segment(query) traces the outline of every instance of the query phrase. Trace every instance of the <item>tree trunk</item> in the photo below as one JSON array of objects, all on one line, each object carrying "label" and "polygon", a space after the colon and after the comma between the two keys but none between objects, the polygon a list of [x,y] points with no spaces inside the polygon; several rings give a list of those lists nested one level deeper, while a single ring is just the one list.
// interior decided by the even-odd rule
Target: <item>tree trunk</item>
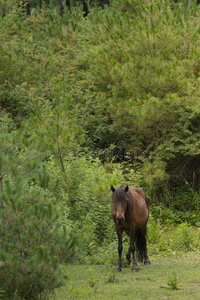
[{"label": "tree trunk", "polygon": [[167,185],[167,180],[165,180],[163,184],[164,199],[164,203],[166,207],[169,207],[170,199],[169,191]]},{"label": "tree trunk", "polygon": [[27,12],[26,13],[27,15],[31,15],[30,6],[30,1],[28,0],[23,0],[22,4],[23,6],[23,10]]},{"label": "tree trunk", "polygon": [[64,13],[64,9],[63,0],[60,0],[60,16],[63,17]]},{"label": "tree trunk", "polygon": [[89,12],[88,7],[86,0],[83,0],[83,14],[84,18],[86,18]]},{"label": "tree trunk", "polygon": [[103,8],[105,4],[106,5],[110,5],[110,1],[108,0],[99,0],[98,3],[99,6]]},{"label": "tree trunk", "polygon": [[66,0],[66,5],[68,8],[70,12],[71,10],[71,5],[70,0]]},{"label": "tree trunk", "polygon": [[2,16],[5,17],[6,13],[6,12],[5,8],[2,8]]}]

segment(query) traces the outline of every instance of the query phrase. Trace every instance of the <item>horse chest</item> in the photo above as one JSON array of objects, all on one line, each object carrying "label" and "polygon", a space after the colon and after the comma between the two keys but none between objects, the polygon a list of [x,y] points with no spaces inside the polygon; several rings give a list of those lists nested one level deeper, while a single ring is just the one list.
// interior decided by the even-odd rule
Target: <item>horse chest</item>
[{"label": "horse chest", "polygon": [[130,236],[130,234],[131,228],[129,223],[126,223],[126,220],[125,223],[123,225],[119,226],[122,232],[126,232],[126,234]]}]

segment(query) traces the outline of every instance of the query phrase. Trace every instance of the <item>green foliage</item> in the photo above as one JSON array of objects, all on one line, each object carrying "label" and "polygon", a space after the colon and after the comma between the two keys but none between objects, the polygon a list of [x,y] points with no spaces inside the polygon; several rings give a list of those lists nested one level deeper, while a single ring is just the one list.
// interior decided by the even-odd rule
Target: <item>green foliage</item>
[{"label": "green foliage", "polygon": [[[112,222],[110,211],[110,184],[112,175],[107,173],[98,159],[92,159],[88,156],[80,156],[75,157],[72,155],[66,160],[66,173],[68,185],[68,190],[67,194],[68,202],[72,207],[69,216],[74,221],[76,221],[77,226],[77,230],[83,233],[87,233],[88,237],[89,237],[87,251],[90,252],[90,247],[94,247],[94,241],[98,244],[103,242],[103,240],[110,236],[110,230]],[[118,178],[121,172],[119,171]]]},{"label": "green foliage", "polygon": [[[198,167],[199,151],[198,56],[198,47],[199,15],[194,5],[183,3],[172,6],[166,1],[144,1],[139,4],[128,1],[113,1],[114,8],[108,7],[103,10],[92,9],[88,19],[84,20],[78,7],[72,9],[71,15],[67,9],[62,19],[57,8],[51,5],[43,8],[42,14],[33,14],[28,18],[21,18],[19,7],[11,10],[1,22],[1,38],[2,42],[1,53],[2,74],[1,81],[1,106],[19,122],[31,112],[36,113],[34,104],[36,98],[40,111],[44,116],[42,121],[43,125],[52,118],[48,126],[54,126],[53,134],[55,141],[56,126],[62,128],[63,123],[67,124],[68,130],[62,130],[68,140],[70,130],[79,144],[85,135],[85,144],[93,150],[97,147],[105,149],[121,140],[125,143],[126,150],[132,154],[131,159],[136,167],[141,169],[147,185],[154,192],[158,187],[164,190],[167,199],[167,182],[171,185],[178,182],[183,185],[187,185],[192,192],[196,192],[198,188]],[[64,143],[61,137],[63,148],[69,147],[69,142]],[[62,110],[62,115],[58,116],[57,112]],[[51,144],[53,149],[54,144],[51,136]],[[48,110],[53,110],[51,115]]]},{"label": "green foliage", "polygon": [[0,254],[0,259],[2,263],[0,270],[1,285],[6,292],[6,296],[12,298],[16,292],[21,298],[34,297],[45,290],[52,290],[61,284],[56,280],[59,272],[59,259],[56,254],[55,240],[52,234],[52,227],[54,226],[57,216],[52,213],[53,209],[51,203],[46,202],[46,197],[43,195],[41,190],[33,188],[29,189],[22,185],[22,179],[19,177],[20,181],[16,180],[13,186],[9,180],[5,182],[4,192],[2,196],[5,204],[5,208],[1,214],[5,224],[1,229],[3,233],[1,242],[2,246]]},{"label": "green foliage", "polygon": [[[186,252],[191,251],[199,251],[200,247],[199,230],[196,228],[191,226],[186,223],[182,223],[178,225],[163,225],[159,223],[154,224],[154,228],[152,230],[152,220],[148,227],[148,247],[150,256],[153,255],[165,255],[170,256],[174,254],[178,254],[182,252],[182,251]],[[152,239],[152,235],[155,236],[152,232],[154,233],[156,232],[160,235],[156,238]]]},{"label": "green foliage", "polygon": [[[71,153],[64,161],[66,168],[67,190],[60,189],[62,197],[59,201],[60,220],[64,223],[69,224],[69,231],[72,227],[74,232],[78,235],[79,243],[84,245],[85,249],[83,249],[82,254],[79,258],[80,263],[88,262],[95,264],[115,263],[117,257],[109,254],[114,252],[117,256],[117,244],[116,233],[110,211],[111,199],[110,185],[118,186],[127,183],[137,187],[141,179],[140,174],[131,171],[130,174],[131,181],[128,180],[129,176],[127,174],[123,175],[123,169],[117,164],[112,163],[108,164],[104,167],[98,158],[95,158],[85,152],[77,152],[76,155]],[[48,172],[53,173],[55,177],[59,175],[59,169],[55,160],[49,160],[47,166]],[[60,182],[65,186],[64,182]],[[128,243],[126,247],[128,248]]]},{"label": "green foliage", "polygon": [[109,271],[105,279],[105,282],[110,283],[115,283],[119,280],[116,278],[116,267],[112,265],[110,265],[109,267],[108,265]]},{"label": "green foliage", "polygon": [[5,299],[15,298],[16,299],[38,299],[39,295],[51,292],[61,284],[60,267],[61,263],[71,260],[80,247],[77,235],[73,231],[69,231],[63,226],[59,225],[59,218],[58,209],[56,203],[60,196],[56,194],[57,183],[52,183],[50,176],[44,163],[40,169],[41,160],[40,158],[41,142],[27,135],[28,130],[26,126],[16,129],[11,119],[8,118],[6,114],[2,114],[1,119],[2,123],[0,139],[1,154],[0,161],[0,198],[1,202],[0,211],[0,218],[1,222],[0,227],[1,234],[0,245],[0,280]]},{"label": "green foliage", "polygon": [[173,248],[179,250],[189,251],[196,250],[199,246],[199,242],[197,239],[196,234],[192,228],[192,227],[185,223],[181,223],[177,228],[175,233],[174,234],[174,243]]},{"label": "green foliage", "polygon": [[89,276],[88,285],[90,288],[94,288],[96,284],[96,280],[93,273],[91,269],[88,270]]},{"label": "green foliage", "polygon": [[176,290],[178,290],[179,289],[178,284],[178,279],[176,271],[175,273],[174,271],[171,277],[170,277],[167,283],[169,289]]},{"label": "green foliage", "polygon": [[150,218],[148,222],[148,243],[153,244],[157,244],[160,240],[161,233],[161,229],[159,224],[158,222],[156,223],[153,219],[151,215]]},{"label": "green foliage", "polygon": [[15,5],[15,1],[13,0],[0,0],[0,4],[1,10],[0,12],[4,17],[5,15],[9,9],[13,8],[11,7]]},{"label": "green foliage", "polygon": [[77,221],[77,226],[79,223],[79,230],[87,232],[90,231],[94,241],[100,246],[106,239],[112,239],[114,234],[113,222],[110,211],[111,199],[110,185],[118,186],[127,183],[134,186],[137,186],[140,179],[140,175],[131,171],[130,176],[131,180],[128,180],[127,176],[122,174],[123,170],[119,165],[110,163],[108,172],[108,164],[105,169],[98,158],[94,158],[89,154],[82,152],[77,152],[76,156],[72,154],[65,160],[66,168],[66,176],[68,184],[67,193],[67,200],[71,207],[69,216],[73,221]]},{"label": "green foliage", "polygon": [[38,299],[38,295],[52,291],[61,284],[60,269],[59,263],[69,261],[78,250],[78,242],[75,234],[68,232],[63,228],[56,225],[58,222],[58,214],[53,204],[53,200],[48,193],[40,188],[32,186],[30,188],[24,185],[22,178],[18,178],[15,182],[6,181],[4,188],[3,198],[5,208],[1,213],[1,217],[4,221],[4,225],[1,229],[3,232],[1,242],[0,259],[2,264],[0,270],[0,277],[1,285],[5,292],[5,297],[12,298],[15,294],[21,299]]},{"label": "green foliage", "polygon": [[174,208],[170,209],[171,208],[167,208],[162,204],[160,205],[152,205],[151,210],[152,216],[157,220],[161,222],[161,224],[173,225],[182,222],[187,221],[185,220],[189,219],[184,212],[182,212]]},{"label": "green foliage", "polygon": [[[91,41],[95,41],[90,52],[93,56],[89,58],[91,65],[90,70],[92,78],[95,78],[95,89],[97,93],[92,110],[93,117],[87,127],[90,136],[97,146],[104,148],[109,146],[108,141],[112,143],[117,140],[124,140],[127,148],[134,152],[143,154],[138,157],[144,166],[144,175],[149,186],[162,187],[163,181],[174,181],[178,180],[184,185],[193,181],[192,174],[199,173],[193,161],[192,166],[192,171],[189,167],[189,163],[192,158],[199,159],[199,139],[198,134],[199,130],[198,95],[199,91],[198,78],[198,70],[195,74],[198,46],[199,14],[194,14],[195,9],[188,6],[187,11],[193,21],[188,21],[188,13],[187,18],[178,10],[184,10],[186,6],[177,6],[172,10],[168,1],[145,1],[139,5],[128,1],[123,1],[123,5],[117,11],[107,10],[103,15],[98,11],[97,16],[100,23],[94,30]],[[194,117],[193,110],[195,106],[196,116]],[[193,186],[199,186],[195,181]],[[192,188],[194,192],[196,187]]]}]

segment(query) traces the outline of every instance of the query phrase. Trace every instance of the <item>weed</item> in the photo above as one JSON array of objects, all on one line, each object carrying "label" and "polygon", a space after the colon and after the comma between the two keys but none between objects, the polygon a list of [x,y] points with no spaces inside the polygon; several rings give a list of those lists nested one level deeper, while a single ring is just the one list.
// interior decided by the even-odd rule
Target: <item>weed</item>
[{"label": "weed", "polygon": [[114,283],[118,281],[118,279],[116,277],[116,270],[115,266],[110,266],[109,271],[109,272],[105,278],[105,281],[108,283]]},{"label": "weed", "polygon": [[169,289],[173,290],[177,290],[179,289],[178,285],[178,281],[177,274],[176,272],[173,272],[172,275],[168,280],[167,284]]},{"label": "weed", "polygon": [[95,275],[94,274],[92,270],[90,269],[88,269],[88,273],[89,277],[88,282],[88,287],[93,288],[95,287],[96,283]]}]

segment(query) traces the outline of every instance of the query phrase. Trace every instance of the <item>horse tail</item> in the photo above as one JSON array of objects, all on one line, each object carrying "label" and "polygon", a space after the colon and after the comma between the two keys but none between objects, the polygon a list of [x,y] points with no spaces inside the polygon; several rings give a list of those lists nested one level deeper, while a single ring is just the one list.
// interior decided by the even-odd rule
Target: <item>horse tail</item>
[{"label": "horse tail", "polygon": [[145,235],[144,237],[141,231],[141,229],[137,229],[135,233],[135,239],[136,249],[138,260],[139,262],[143,262],[144,257],[145,245]]},{"label": "horse tail", "polygon": [[147,205],[148,210],[149,212],[150,200],[145,194],[145,201]]}]

